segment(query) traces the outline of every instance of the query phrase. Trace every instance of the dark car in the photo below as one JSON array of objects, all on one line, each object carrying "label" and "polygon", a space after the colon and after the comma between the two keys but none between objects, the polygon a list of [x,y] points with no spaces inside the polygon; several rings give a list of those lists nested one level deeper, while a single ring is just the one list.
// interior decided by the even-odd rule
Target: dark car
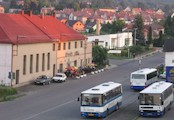
[{"label": "dark car", "polygon": [[48,76],[44,75],[42,75],[38,77],[34,82],[35,84],[39,84],[43,85],[50,84],[51,80]]}]

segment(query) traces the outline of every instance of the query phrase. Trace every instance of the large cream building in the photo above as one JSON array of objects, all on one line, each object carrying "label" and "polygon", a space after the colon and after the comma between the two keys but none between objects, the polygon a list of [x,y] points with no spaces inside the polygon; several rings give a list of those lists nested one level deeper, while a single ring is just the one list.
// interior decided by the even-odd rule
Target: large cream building
[{"label": "large cream building", "polygon": [[1,57],[0,62],[0,84],[11,85],[16,86],[24,84],[31,82],[35,79],[40,75],[47,75],[51,77],[57,72],[64,72],[67,66],[74,66],[79,67],[92,62],[92,47],[91,43],[87,42],[85,36],[82,35],[69,28],[56,19],[55,16],[44,16],[43,14],[39,16],[34,15],[30,12],[25,15],[23,11],[21,14],[0,14],[0,53]]}]

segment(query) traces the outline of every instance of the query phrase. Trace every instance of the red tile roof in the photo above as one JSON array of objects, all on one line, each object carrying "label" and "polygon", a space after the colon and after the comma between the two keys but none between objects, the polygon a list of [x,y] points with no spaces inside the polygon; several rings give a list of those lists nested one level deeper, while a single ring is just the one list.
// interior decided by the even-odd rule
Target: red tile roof
[{"label": "red tile roof", "polygon": [[[84,36],[78,33],[72,29],[68,27],[52,16],[44,16],[43,18],[40,16],[34,15],[28,16],[30,15],[14,14],[0,14],[0,41],[1,43],[22,44],[32,43],[47,42],[51,42],[55,39],[59,39],[60,41],[79,40],[84,40],[85,38]],[[18,38],[17,40],[17,36],[19,36]]]}]

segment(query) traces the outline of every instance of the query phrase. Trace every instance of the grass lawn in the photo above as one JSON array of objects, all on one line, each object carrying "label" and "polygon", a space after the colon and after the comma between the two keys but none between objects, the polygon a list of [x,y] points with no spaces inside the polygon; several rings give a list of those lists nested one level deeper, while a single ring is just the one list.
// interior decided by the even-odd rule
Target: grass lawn
[{"label": "grass lawn", "polygon": [[14,88],[4,86],[0,86],[0,102],[12,100],[16,98],[17,96],[16,97],[17,93],[17,90]]}]

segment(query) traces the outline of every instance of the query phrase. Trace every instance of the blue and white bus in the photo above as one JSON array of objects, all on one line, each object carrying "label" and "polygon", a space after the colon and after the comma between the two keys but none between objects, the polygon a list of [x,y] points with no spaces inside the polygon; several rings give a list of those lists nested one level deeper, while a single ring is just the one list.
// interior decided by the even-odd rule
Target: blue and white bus
[{"label": "blue and white bus", "polygon": [[122,85],[118,83],[110,82],[106,82],[108,83],[103,83],[99,85],[89,89],[82,92],[81,93],[81,106],[80,108],[81,112],[81,116],[84,117],[90,117],[88,116],[95,117],[105,117],[109,114],[115,110],[118,110],[122,102]]},{"label": "blue and white bus", "polygon": [[160,82],[158,82],[154,83],[143,90],[139,93],[139,111],[140,115],[145,116],[161,116],[165,114],[165,112],[171,108],[173,101],[173,84],[168,82],[162,81]]},{"label": "blue and white bus", "polygon": [[149,85],[157,81],[158,81],[157,76],[157,69],[153,68],[143,68],[145,69],[141,69],[137,71],[131,73],[130,80],[131,84],[131,88],[137,90],[141,90],[148,86]]}]

